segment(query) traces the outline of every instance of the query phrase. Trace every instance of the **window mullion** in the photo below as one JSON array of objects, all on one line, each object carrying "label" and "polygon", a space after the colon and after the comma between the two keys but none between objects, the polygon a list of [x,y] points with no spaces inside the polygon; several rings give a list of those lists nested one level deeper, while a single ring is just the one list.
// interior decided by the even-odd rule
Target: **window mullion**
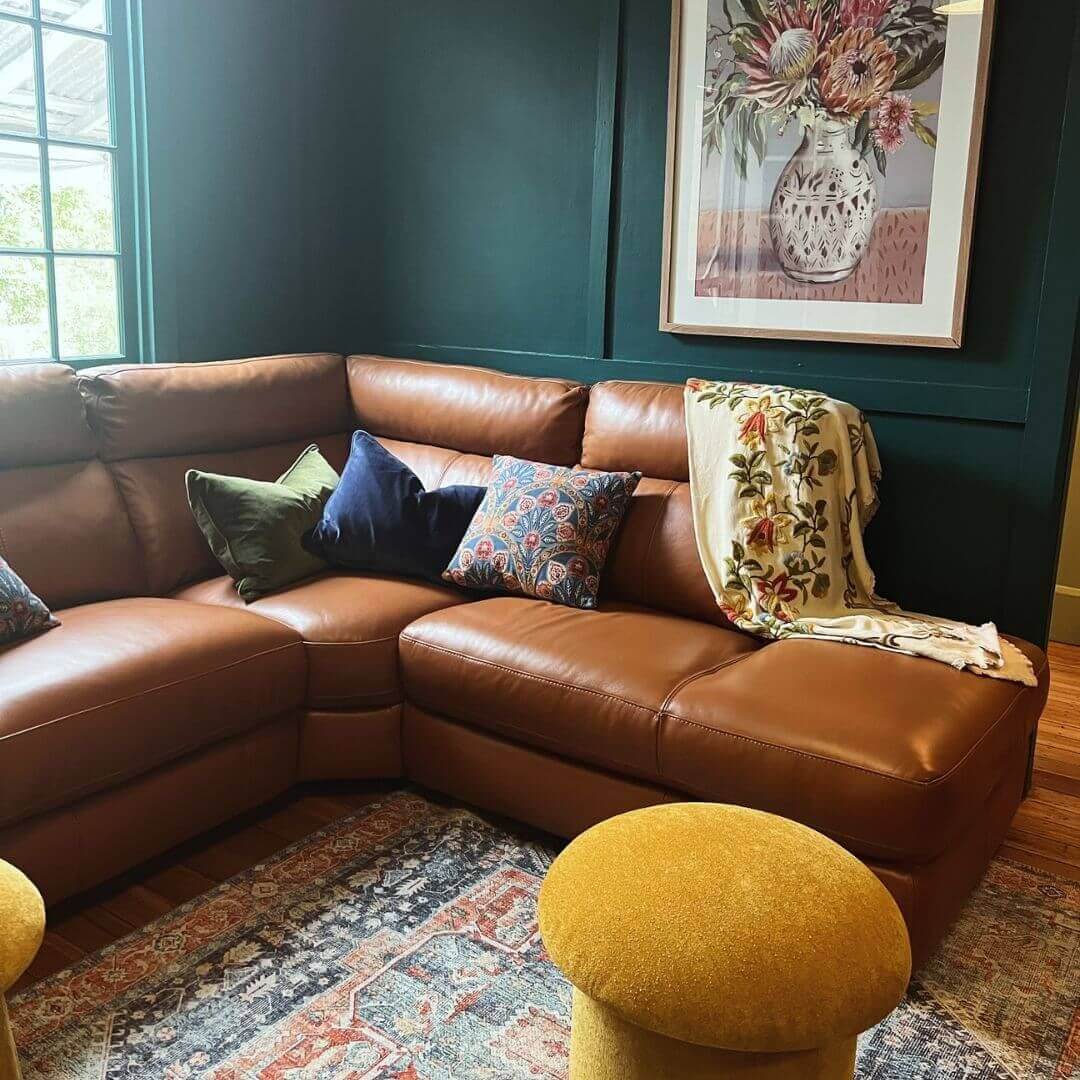
[{"label": "window mullion", "polygon": [[[33,37],[35,80],[35,100],[37,116],[38,132],[41,137],[40,150],[42,213],[44,237],[51,348],[52,359],[58,360],[60,355],[59,331],[53,229],[45,80],[45,71],[42,27],[39,20],[33,28]],[[34,0],[33,11],[36,18],[40,19],[40,0]]]}]

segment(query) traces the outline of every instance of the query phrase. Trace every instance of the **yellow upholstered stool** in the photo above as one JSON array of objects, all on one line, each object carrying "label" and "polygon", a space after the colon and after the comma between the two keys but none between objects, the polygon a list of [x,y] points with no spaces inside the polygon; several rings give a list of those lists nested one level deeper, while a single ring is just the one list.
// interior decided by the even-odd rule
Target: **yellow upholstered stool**
[{"label": "yellow upholstered stool", "polygon": [[20,1072],[3,995],[12,987],[33,960],[42,942],[45,926],[45,912],[41,895],[29,879],[14,867],[0,859],[0,1080],[19,1080]]},{"label": "yellow upholstered stool", "polygon": [[901,1001],[910,975],[911,955],[905,924],[893,899],[871,871],[839,846],[811,829],[775,816],[737,807],[696,802],[649,807],[605,821],[575,839],[553,863],[540,891],[539,924],[549,955],[574,986],[570,1080],[707,1080],[749,1076],[757,1080],[852,1080],[857,1035],[878,1022]]}]

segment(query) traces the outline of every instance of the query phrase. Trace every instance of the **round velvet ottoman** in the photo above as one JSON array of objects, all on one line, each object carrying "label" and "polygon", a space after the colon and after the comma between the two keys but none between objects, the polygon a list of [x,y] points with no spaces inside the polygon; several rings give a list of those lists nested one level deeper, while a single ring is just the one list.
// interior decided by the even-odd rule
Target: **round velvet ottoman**
[{"label": "round velvet ottoman", "polygon": [[542,886],[539,903],[540,930],[549,955],[574,986],[570,1080],[702,1080],[728,1077],[852,1079],[857,1035],[886,1016],[904,996],[912,961],[905,924],[892,897],[869,869],[835,843],[802,825],[763,812],[716,804],[686,803],[652,807],[611,818],[580,835],[556,858]]},{"label": "round velvet ottoman", "polygon": [[13,866],[0,859],[0,1080],[18,1080],[20,1072],[3,996],[20,977],[35,957],[43,939],[45,927],[45,912],[41,895],[29,879]]}]

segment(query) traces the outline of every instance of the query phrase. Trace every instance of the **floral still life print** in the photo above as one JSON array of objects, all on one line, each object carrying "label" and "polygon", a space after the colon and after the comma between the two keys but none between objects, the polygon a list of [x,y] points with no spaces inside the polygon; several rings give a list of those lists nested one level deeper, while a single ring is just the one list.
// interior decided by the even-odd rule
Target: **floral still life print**
[{"label": "floral still life print", "polygon": [[1032,686],[1038,684],[1030,661],[989,623],[977,627],[937,617],[906,612],[878,595],[861,534],[878,507],[879,458],[870,425],[858,409],[811,390],[691,379],[685,391],[692,505],[698,549],[709,583],[724,614],[740,629],[765,638],[842,642],[929,658],[963,669]]},{"label": "floral still life print", "polygon": [[532,596],[574,607],[589,609],[596,608],[600,576],[612,540],[630,504],[641,474],[558,467],[496,454],[489,488],[443,577],[460,587]]},{"label": "floral still life print", "polygon": [[[712,0],[709,7],[702,141],[704,183],[699,222],[699,295],[727,294],[908,303],[921,302],[947,20],[927,2],[895,0]],[[729,147],[739,177],[762,194],[760,205],[720,208],[709,199],[716,165]],[[791,285],[833,286],[850,278],[869,255],[870,260],[854,288],[802,290]],[[790,153],[790,160],[775,178],[766,176],[769,152]],[[771,249],[751,274],[745,257],[756,243]],[[768,272],[774,261],[783,271],[778,279]]]}]

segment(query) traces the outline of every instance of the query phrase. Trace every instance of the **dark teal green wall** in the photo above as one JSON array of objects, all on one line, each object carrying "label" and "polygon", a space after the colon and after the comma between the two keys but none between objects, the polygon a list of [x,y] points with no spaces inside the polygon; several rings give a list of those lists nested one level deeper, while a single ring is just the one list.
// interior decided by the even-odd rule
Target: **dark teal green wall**
[{"label": "dark teal green wall", "polygon": [[197,360],[336,347],[345,306],[343,262],[346,252],[343,218],[342,119],[345,106],[343,3],[327,0],[142,0],[147,132],[146,169],[148,184],[156,360]]},{"label": "dark teal green wall", "polygon": [[681,380],[691,373],[761,378],[815,386],[858,403],[871,414],[885,460],[884,505],[869,538],[882,592],[912,607],[973,619],[991,618],[1028,637],[1043,638],[1049,609],[1074,392],[1078,259],[1077,9],[1073,0],[1040,0],[1038,48],[1032,48],[1029,6],[1002,0],[994,54],[965,348],[955,351],[674,336],[657,332],[670,8],[663,0],[467,0],[397,4],[355,0],[143,0],[155,352],[158,360],[195,360],[307,349],[372,350],[576,377]]},{"label": "dark teal green wall", "polygon": [[345,348],[469,362],[532,373],[563,373],[589,381],[615,377],[678,381],[691,374],[762,378],[818,387],[856,402],[871,413],[885,462],[884,505],[869,538],[882,592],[910,607],[999,624],[1038,640],[1045,636],[1060,519],[1064,458],[1073,409],[1079,230],[1072,193],[1077,190],[1077,18],[1075,0],[1040,1],[1038,47],[1033,49],[1030,6],[1003,0],[996,34],[965,346],[960,351],[674,336],[657,332],[670,8],[658,0],[557,0],[541,5],[505,0],[414,1],[397,5],[356,1],[349,6],[346,138],[348,172]]}]

